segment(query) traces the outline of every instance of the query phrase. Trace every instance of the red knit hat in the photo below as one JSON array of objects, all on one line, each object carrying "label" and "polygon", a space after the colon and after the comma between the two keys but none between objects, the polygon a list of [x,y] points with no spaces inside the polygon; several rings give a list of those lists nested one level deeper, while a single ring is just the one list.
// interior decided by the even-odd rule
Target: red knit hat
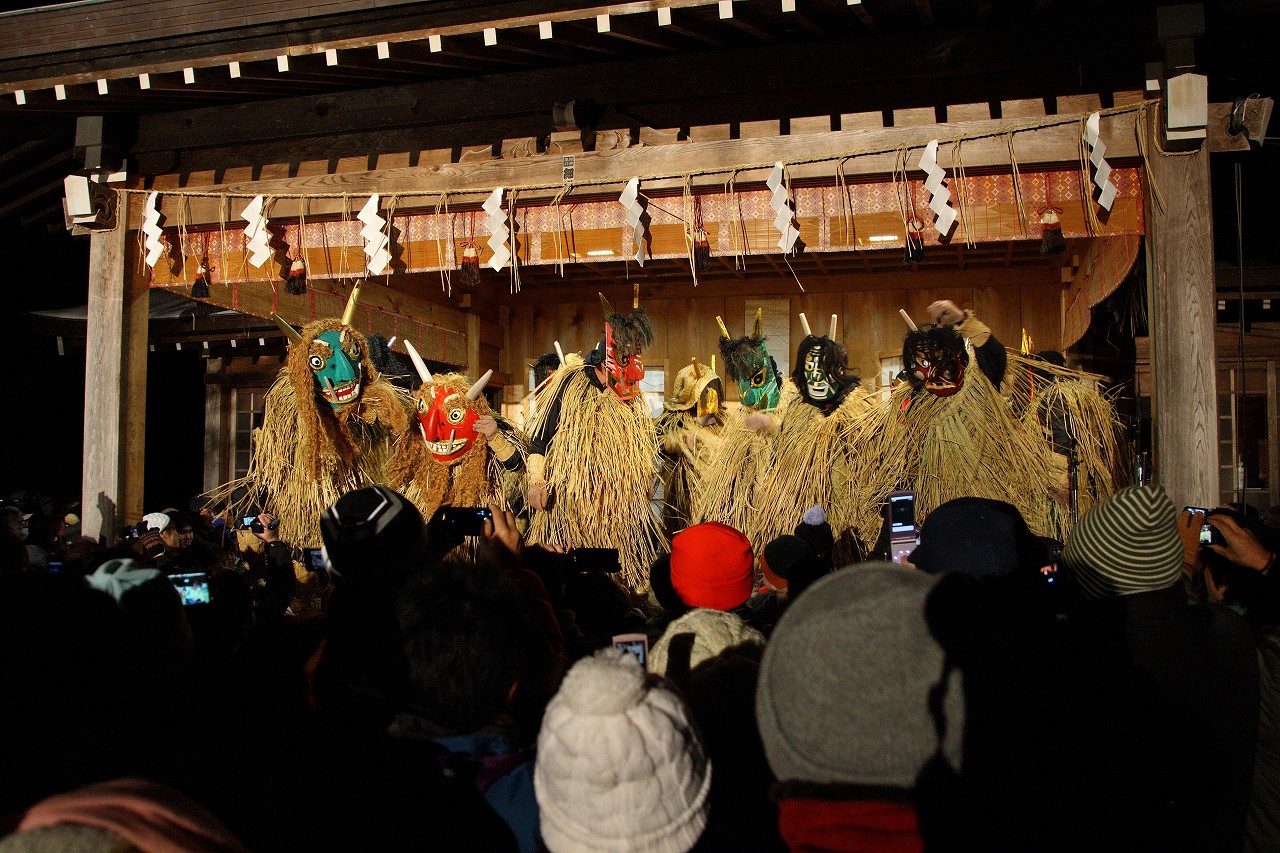
[{"label": "red knit hat", "polygon": [[747,536],[736,530],[719,522],[705,522],[687,528],[673,536],[670,562],[672,586],[686,605],[728,611],[745,603],[752,592],[754,556]]}]

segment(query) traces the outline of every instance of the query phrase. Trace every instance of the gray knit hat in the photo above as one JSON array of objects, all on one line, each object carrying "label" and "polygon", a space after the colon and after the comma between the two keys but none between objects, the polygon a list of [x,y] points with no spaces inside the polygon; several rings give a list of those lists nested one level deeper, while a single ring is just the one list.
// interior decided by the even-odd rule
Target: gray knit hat
[{"label": "gray knit hat", "polygon": [[[889,563],[866,563],[840,570],[816,582],[786,610],[764,651],[756,695],[757,722],[770,766],[778,780],[908,788],[941,746],[930,695],[944,676],[944,652],[931,635],[925,620],[925,600],[939,577]],[[959,768],[964,721],[962,687],[958,671],[949,674],[942,706],[945,734],[940,752],[955,767]]]},{"label": "gray knit hat", "polygon": [[1092,598],[1166,588],[1178,582],[1182,572],[1183,547],[1177,528],[1177,515],[1173,505],[1163,488],[1155,486],[1131,486],[1123,489],[1083,514],[1071,534],[1061,555],[1062,562],[1074,575],[1084,593]]}]

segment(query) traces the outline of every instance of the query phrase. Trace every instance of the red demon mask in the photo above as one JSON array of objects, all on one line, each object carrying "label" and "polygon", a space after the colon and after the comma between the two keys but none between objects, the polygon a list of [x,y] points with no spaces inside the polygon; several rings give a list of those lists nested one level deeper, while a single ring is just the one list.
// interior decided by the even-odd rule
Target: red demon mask
[{"label": "red demon mask", "polygon": [[646,374],[641,359],[641,349],[638,344],[631,347],[620,347],[614,338],[612,326],[606,323],[605,332],[605,355],[604,366],[607,386],[620,400],[629,401],[641,394],[640,383]]},{"label": "red demon mask", "polygon": [[418,418],[421,431],[429,451],[437,461],[447,464],[459,459],[472,445],[478,435],[474,427],[481,414],[475,407],[475,402],[468,399],[466,392],[446,386],[437,385],[429,391],[431,398],[430,404],[426,400],[427,388],[420,391],[418,406]]},{"label": "red demon mask", "polygon": [[940,397],[948,397],[958,392],[963,386],[968,357],[965,351],[963,339],[957,334],[949,330],[935,328],[909,333],[904,344],[904,374],[913,387]]}]

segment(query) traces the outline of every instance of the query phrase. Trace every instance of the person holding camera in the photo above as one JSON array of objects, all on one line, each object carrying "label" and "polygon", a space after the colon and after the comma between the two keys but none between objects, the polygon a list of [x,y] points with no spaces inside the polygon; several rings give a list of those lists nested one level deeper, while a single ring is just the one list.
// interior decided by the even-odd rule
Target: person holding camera
[{"label": "person holding camera", "polygon": [[[269,513],[244,516],[241,541],[241,558],[253,594],[255,615],[259,623],[273,623],[283,619],[295,595],[297,583],[290,546],[281,539],[278,532],[279,520]],[[263,544],[257,546],[253,544],[255,540]]]}]

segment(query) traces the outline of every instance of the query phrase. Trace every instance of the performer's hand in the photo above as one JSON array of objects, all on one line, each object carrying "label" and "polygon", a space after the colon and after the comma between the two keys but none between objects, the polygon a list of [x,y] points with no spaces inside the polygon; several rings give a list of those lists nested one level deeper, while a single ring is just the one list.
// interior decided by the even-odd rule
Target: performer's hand
[{"label": "performer's hand", "polygon": [[698,439],[695,433],[691,432],[685,432],[682,436],[683,443],[691,450],[696,450],[698,442]]},{"label": "performer's hand", "polygon": [[767,431],[773,427],[773,418],[769,415],[757,412],[749,415],[743,420],[743,425],[746,429],[759,432]]},{"label": "performer's hand", "polygon": [[1254,569],[1265,574],[1271,562],[1273,555],[1263,546],[1252,532],[1243,528],[1230,515],[1218,514],[1209,516],[1205,521],[1217,529],[1226,541],[1227,545],[1210,544],[1206,546],[1215,552],[1239,565]]},{"label": "performer's hand", "polygon": [[499,563],[509,563],[513,560],[518,561],[523,549],[523,541],[517,526],[514,514],[491,503],[489,509],[492,517],[484,522],[483,533],[480,543],[480,550],[493,561]]},{"label": "performer's hand", "polygon": [[936,325],[952,326],[961,323],[965,318],[965,312],[950,300],[940,300],[934,302],[928,307],[927,312],[934,320]]},{"label": "performer's hand", "polygon": [[490,414],[479,418],[474,425],[475,431],[487,439],[491,439],[498,433],[498,426],[496,421]]},{"label": "performer's hand", "polygon": [[538,510],[546,510],[549,502],[549,493],[545,481],[537,481],[529,484],[526,495],[526,502],[529,507]]}]

